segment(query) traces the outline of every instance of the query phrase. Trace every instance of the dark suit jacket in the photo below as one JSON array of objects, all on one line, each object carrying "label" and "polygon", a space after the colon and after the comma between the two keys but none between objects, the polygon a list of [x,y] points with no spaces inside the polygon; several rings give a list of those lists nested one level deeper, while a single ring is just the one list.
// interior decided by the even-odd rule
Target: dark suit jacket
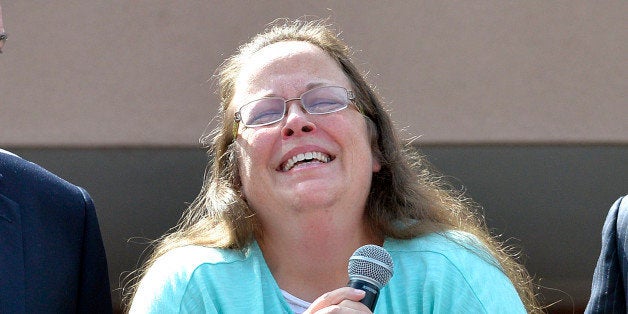
[{"label": "dark suit jacket", "polygon": [[0,152],[0,313],[112,313],[112,306],[106,258],[94,206],[90,197],[86,191],[61,179],[37,165],[16,156]]},{"label": "dark suit jacket", "polygon": [[602,249],[594,273],[591,296],[588,304],[585,313],[626,313],[628,306],[627,300],[628,284],[628,197],[624,196],[616,201],[610,209],[603,227],[602,236]]}]

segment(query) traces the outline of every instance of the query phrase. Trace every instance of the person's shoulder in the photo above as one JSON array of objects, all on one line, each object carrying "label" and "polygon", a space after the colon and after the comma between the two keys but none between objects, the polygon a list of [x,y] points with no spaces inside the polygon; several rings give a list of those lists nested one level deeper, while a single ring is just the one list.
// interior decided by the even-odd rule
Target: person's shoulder
[{"label": "person's shoulder", "polygon": [[436,232],[427,234],[410,239],[387,239],[386,241],[387,249],[394,251],[417,252],[436,252],[446,254],[450,254],[453,252],[472,250],[477,250],[482,251],[484,247],[479,239],[472,234],[463,231],[451,230],[450,231]]},{"label": "person's shoulder", "polygon": [[160,263],[168,265],[186,265],[193,268],[201,264],[213,264],[228,263],[244,259],[244,255],[243,251],[237,250],[216,248],[197,245],[188,245],[173,249],[157,259],[156,264]]},{"label": "person's shoulder", "polygon": [[172,249],[158,258],[146,271],[140,282],[132,303],[131,313],[164,312],[175,312],[180,311],[180,307],[186,296],[195,295],[196,300],[203,297],[204,293],[196,294],[198,289],[211,289],[216,293],[222,293],[224,286],[231,286],[231,280],[243,274],[250,276],[240,282],[248,284],[253,280],[254,272],[249,272],[247,267],[240,264],[254,258],[248,252],[249,248],[241,250],[215,248],[198,245],[188,245]]},{"label": "person's shoulder", "polygon": [[628,195],[625,195],[618,198],[615,203],[619,210],[624,212],[628,212]]},{"label": "person's shoulder", "polygon": [[461,231],[450,230],[444,232],[432,233],[411,239],[405,240],[397,240],[399,239],[387,240],[385,248],[399,259],[414,258],[419,258],[428,260],[432,263],[436,263],[447,264],[464,272],[467,270],[471,271],[475,267],[497,268],[501,270],[498,263],[478,238],[472,234]]},{"label": "person's shoulder", "polygon": [[396,272],[398,264],[400,273],[409,274],[417,274],[413,278],[428,290],[447,295],[456,295],[457,301],[468,305],[473,304],[478,305],[481,312],[489,313],[498,312],[503,312],[504,306],[517,307],[516,312],[523,312],[523,307],[515,288],[496,260],[477,237],[469,233],[460,231],[447,231],[445,232],[433,233],[407,240],[390,240],[385,244],[392,256]]},{"label": "person's shoulder", "polygon": [[[21,211],[27,215],[35,215],[35,213],[43,213],[47,215],[67,217],[79,225],[85,221],[85,215],[89,216],[90,221],[94,220],[95,206],[89,193],[84,189],[66,180],[37,164],[14,154],[5,151],[0,154],[0,193],[14,202],[20,205]],[[27,217],[23,216],[24,221],[28,221]]]},{"label": "person's shoulder", "polygon": [[625,234],[626,227],[624,227],[628,225],[628,195],[624,195],[616,199],[608,211],[606,219],[604,228],[609,230],[609,234],[614,234],[615,230],[624,231],[619,233]]},{"label": "person's shoulder", "polygon": [[187,281],[200,266],[207,265],[214,265],[227,264],[246,259],[243,251],[237,250],[224,249],[195,245],[188,245],[173,249],[156,259],[154,263],[148,271],[147,275],[160,277],[164,280],[170,280],[174,279]]},{"label": "person's shoulder", "polygon": [[619,241],[625,241],[628,237],[628,196],[622,196],[616,200],[608,215],[610,216],[616,207],[616,216],[614,224],[616,227],[617,237]]},{"label": "person's shoulder", "polygon": [[4,158],[2,156],[4,153],[5,157],[8,156],[19,157],[19,156],[9,151],[5,150],[1,148],[0,149],[0,158]]},{"label": "person's shoulder", "polygon": [[0,149],[0,175],[4,174],[5,175],[9,175],[13,172],[17,172],[18,169],[31,166],[28,161],[13,153],[2,149]]},{"label": "person's shoulder", "polygon": [[65,190],[71,194],[88,199],[89,197],[86,191],[36,163],[23,158],[8,151],[0,149],[0,179],[15,185],[20,185],[20,189],[29,190],[31,193],[53,191],[55,195],[60,195],[62,190]]},{"label": "person's shoulder", "polygon": [[145,274],[141,281],[139,290],[151,294],[158,290],[160,294],[166,291],[177,291],[179,286],[187,285],[199,268],[207,270],[207,266],[215,265],[228,264],[246,258],[241,251],[208,247],[197,245],[188,245],[175,248],[158,257],[151,266],[147,269]]}]

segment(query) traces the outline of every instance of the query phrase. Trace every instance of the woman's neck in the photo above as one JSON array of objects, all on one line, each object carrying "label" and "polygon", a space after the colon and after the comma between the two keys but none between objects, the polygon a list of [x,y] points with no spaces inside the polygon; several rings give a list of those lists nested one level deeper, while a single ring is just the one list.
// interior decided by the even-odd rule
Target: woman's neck
[{"label": "woman's neck", "polygon": [[262,237],[258,242],[271,271],[280,288],[303,300],[311,302],[324,293],[346,285],[348,281],[347,267],[348,259],[358,247],[369,243],[381,245],[383,241],[370,233],[364,222],[359,219],[354,223],[339,226],[328,220],[314,220],[300,221],[296,219],[292,221],[284,221],[282,225],[271,228],[266,228]]}]

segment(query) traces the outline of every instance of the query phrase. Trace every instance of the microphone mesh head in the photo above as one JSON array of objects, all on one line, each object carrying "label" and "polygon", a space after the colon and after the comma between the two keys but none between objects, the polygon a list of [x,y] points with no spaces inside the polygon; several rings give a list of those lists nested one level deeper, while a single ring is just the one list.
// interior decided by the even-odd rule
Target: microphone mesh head
[{"label": "microphone mesh head", "polygon": [[375,245],[366,245],[357,249],[349,259],[348,270],[350,280],[353,279],[361,279],[366,280],[380,287],[380,288],[387,284],[393,274],[393,263],[392,258],[388,252],[382,247]]}]

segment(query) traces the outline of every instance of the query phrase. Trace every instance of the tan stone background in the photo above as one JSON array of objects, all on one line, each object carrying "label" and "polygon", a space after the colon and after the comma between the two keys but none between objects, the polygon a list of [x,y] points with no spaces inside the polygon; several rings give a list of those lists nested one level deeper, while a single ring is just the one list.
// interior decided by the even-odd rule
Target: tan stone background
[{"label": "tan stone background", "polygon": [[211,75],[220,62],[240,44],[275,18],[307,16],[329,17],[349,44],[357,50],[356,60],[388,103],[398,126],[427,144],[520,143],[628,143],[628,78],[628,29],[626,21],[628,1],[220,1],[115,0],[111,1],[8,1],[3,1],[4,23],[10,38],[0,59],[0,145],[25,147],[194,146],[215,112],[216,102]]}]

